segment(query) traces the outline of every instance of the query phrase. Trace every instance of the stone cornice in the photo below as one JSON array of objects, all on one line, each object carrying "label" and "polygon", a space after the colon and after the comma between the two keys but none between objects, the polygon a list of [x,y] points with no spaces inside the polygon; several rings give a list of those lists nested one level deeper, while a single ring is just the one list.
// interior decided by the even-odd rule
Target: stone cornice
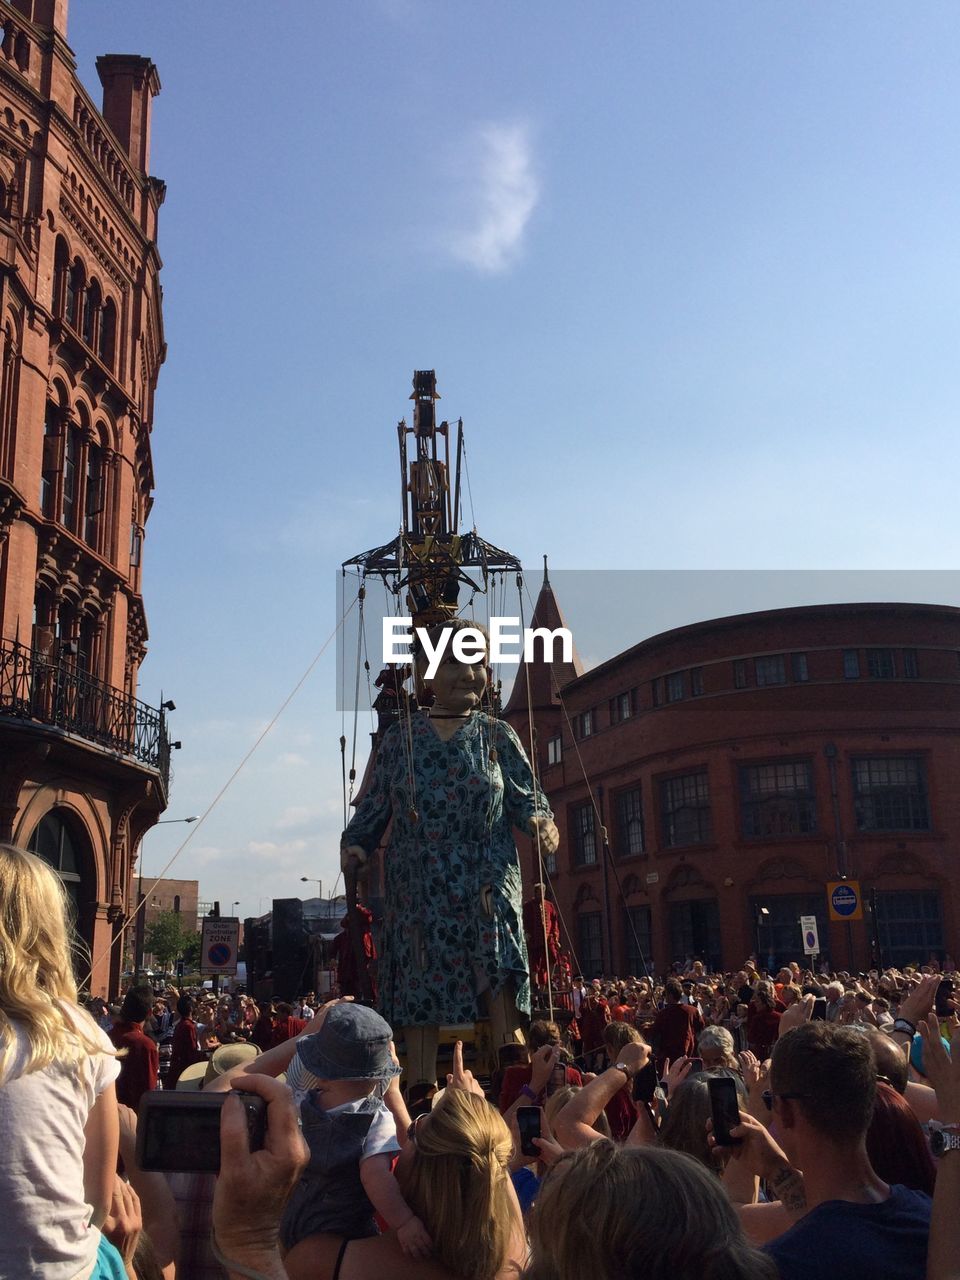
[{"label": "stone cornice", "polygon": [[109,253],[102,239],[98,237],[70,196],[67,191],[61,190],[59,207],[65,218],[79,235],[87,247],[122,292],[126,293],[134,283],[133,273],[127,274],[126,270],[114,255]]}]

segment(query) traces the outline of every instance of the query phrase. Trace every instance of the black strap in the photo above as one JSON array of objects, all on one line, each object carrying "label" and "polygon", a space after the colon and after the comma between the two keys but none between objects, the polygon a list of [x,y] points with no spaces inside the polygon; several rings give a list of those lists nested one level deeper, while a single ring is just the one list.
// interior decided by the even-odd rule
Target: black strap
[{"label": "black strap", "polygon": [[349,1241],[348,1239],[344,1239],[341,1244],[336,1261],[334,1270],[332,1280],[339,1280],[340,1271],[345,1252]]}]

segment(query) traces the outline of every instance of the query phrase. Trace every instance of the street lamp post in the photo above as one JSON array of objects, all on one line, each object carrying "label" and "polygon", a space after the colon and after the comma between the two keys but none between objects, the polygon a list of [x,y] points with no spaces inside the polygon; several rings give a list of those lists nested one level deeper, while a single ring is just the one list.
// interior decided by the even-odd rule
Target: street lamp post
[{"label": "street lamp post", "polygon": [[306,883],[316,883],[318,887],[318,897],[322,899],[322,880],[320,879],[301,876],[301,882]]},{"label": "street lamp post", "polygon": [[[135,983],[139,981],[142,972],[145,935],[145,905],[143,891],[143,845],[144,837],[141,837],[138,873],[136,937]],[[199,815],[194,815],[183,818],[160,820],[155,825],[159,825],[175,823],[192,823],[198,821]]]},{"label": "street lamp post", "polygon": [[763,966],[761,931],[761,926],[765,924],[769,924],[769,908],[757,905],[756,910],[755,922],[757,967],[759,971]]}]

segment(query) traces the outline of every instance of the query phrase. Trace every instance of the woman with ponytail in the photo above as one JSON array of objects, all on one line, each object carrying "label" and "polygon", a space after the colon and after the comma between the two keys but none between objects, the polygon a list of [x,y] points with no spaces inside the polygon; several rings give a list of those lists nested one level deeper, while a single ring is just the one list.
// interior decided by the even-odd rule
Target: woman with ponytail
[{"label": "woman with ponytail", "polygon": [[367,1280],[374,1275],[396,1280],[519,1280],[526,1250],[519,1208],[509,1175],[513,1143],[510,1131],[497,1110],[475,1091],[449,1085],[437,1105],[413,1123],[394,1172],[407,1204],[423,1223],[434,1244],[431,1258],[417,1261],[404,1255],[393,1233],[371,1238],[342,1241],[332,1236],[312,1236],[291,1249],[284,1261],[289,1280]]},{"label": "woman with ponytail", "polygon": [[120,1069],[111,1042],[78,1003],[69,945],[65,895],[59,878],[39,857],[12,846],[0,844],[0,1189],[4,1225],[0,1233],[0,1276],[49,1280],[79,1280],[126,1275],[120,1256],[100,1232],[114,1193],[119,1131],[115,1081]]}]

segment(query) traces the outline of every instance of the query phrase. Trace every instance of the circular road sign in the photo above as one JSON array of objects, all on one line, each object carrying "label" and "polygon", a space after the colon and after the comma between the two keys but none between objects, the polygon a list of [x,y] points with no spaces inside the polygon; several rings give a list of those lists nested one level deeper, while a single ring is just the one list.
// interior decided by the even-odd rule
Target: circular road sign
[{"label": "circular road sign", "polygon": [[211,965],[219,966],[223,966],[230,962],[232,951],[231,947],[226,943],[214,943],[208,950],[208,960]]},{"label": "circular road sign", "polygon": [[815,947],[817,942],[817,937],[813,930],[807,929],[805,936],[806,946],[811,949]]},{"label": "circular road sign", "polygon": [[842,917],[852,916],[857,911],[859,904],[858,896],[853,888],[846,884],[842,884],[835,887],[831,895],[831,903],[836,914]]}]

